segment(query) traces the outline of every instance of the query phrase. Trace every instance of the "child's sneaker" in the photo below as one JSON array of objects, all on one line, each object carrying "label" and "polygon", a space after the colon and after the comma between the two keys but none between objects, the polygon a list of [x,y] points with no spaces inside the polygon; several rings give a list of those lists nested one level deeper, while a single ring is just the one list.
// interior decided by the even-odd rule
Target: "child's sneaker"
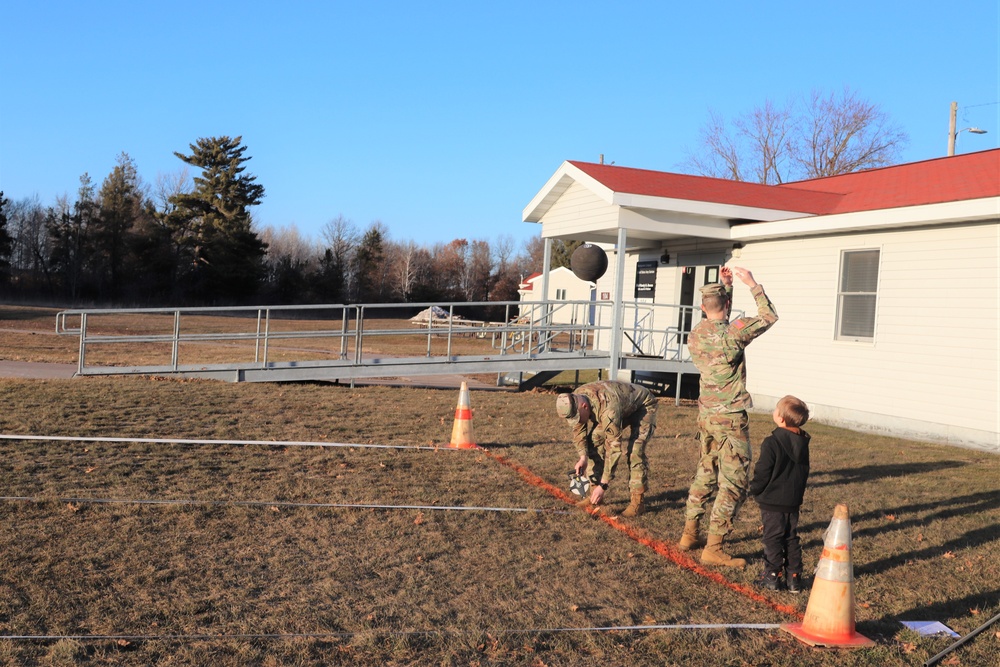
[{"label": "child's sneaker", "polygon": [[802,577],[800,573],[789,573],[787,576],[787,590],[792,593],[797,594],[801,593],[803,589]]},{"label": "child's sneaker", "polygon": [[764,571],[761,575],[754,583],[757,587],[772,591],[779,591],[784,589],[783,581],[779,573],[774,572]]}]

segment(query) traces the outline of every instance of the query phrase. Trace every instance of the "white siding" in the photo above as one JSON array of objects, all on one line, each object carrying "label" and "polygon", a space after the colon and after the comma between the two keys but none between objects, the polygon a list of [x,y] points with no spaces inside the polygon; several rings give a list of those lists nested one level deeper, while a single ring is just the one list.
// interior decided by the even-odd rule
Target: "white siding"
[{"label": "white siding", "polygon": [[582,238],[587,231],[604,229],[617,226],[618,214],[618,207],[607,203],[578,182],[573,182],[564,194],[558,199],[544,216],[543,225],[544,235],[548,237],[567,236],[571,238]]},{"label": "white siding", "polygon": [[[994,222],[912,230],[750,243],[734,263],[750,269],[774,302],[780,318],[774,329],[755,341],[748,350],[749,389],[757,398],[757,408],[766,408],[784,394],[796,394],[812,407],[817,418],[863,426],[972,444],[1000,447],[1000,226]],[[874,342],[837,341],[834,337],[840,258],[842,250],[872,248],[881,250]],[[735,307],[756,310],[745,288],[737,282]]]},{"label": "white siding", "polygon": [[[549,284],[550,299],[556,299],[557,290],[566,290],[566,301],[590,301],[593,284],[577,278],[570,269],[560,267],[550,271]],[[589,306],[585,304],[569,304],[557,308],[553,315],[553,321],[560,324],[579,323],[586,322],[589,314]],[[533,280],[533,289],[525,292],[520,292],[521,300],[524,304],[542,301],[542,289],[543,277],[540,276]],[[526,316],[533,311],[529,308],[522,306],[519,311],[522,316]]]}]

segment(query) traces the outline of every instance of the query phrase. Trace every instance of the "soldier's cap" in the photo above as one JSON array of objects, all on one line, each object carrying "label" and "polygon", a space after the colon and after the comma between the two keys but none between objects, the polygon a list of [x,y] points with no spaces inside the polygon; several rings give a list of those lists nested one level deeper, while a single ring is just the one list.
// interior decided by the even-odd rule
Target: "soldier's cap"
[{"label": "soldier's cap", "polygon": [[703,297],[726,297],[727,293],[725,287],[720,283],[711,283],[699,288]]},{"label": "soldier's cap", "polygon": [[568,420],[576,419],[578,414],[577,395],[570,393],[565,393],[558,396],[556,402],[556,410],[558,415]]}]

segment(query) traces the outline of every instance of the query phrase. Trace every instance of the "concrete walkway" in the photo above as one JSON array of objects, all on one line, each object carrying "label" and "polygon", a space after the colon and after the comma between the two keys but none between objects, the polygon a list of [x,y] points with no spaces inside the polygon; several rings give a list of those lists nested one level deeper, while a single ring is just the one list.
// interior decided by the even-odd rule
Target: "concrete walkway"
[{"label": "concrete walkway", "polygon": [[0,378],[60,379],[67,379],[73,377],[77,369],[76,364],[43,363],[8,361],[0,361]]}]

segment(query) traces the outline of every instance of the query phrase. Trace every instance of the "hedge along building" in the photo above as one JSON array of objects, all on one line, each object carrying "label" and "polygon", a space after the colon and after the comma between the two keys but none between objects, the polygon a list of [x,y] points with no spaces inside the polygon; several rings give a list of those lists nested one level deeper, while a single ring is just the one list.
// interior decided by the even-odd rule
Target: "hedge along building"
[{"label": "hedge along building", "polygon": [[[1000,150],[993,150],[774,186],[581,162],[564,162],[523,211],[523,220],[541,224],[546,246],[546,272],[551,239],[580,240],[607,245],[611,268],[597,283],[598,299],[624,301],[626,295],[655,304],[693,305],[700,285],[717,280],[719,268],[726,263],[749,268],[774,302],[781,320],[747,349],[748,385],[758,409],[771,409],[782,395],[795,394],[810,404],[814,418],[833,424],[1000,451]],[[733,308],[756,312],[748,290],[736,281]],[[635,292],[636,281],[647,282],[652,272],[656,290]],[[659,315],[658,328],[685,323],[664,321],[684,314]],[[624,332],[627,314],[620,314],[615,326]]]}]

